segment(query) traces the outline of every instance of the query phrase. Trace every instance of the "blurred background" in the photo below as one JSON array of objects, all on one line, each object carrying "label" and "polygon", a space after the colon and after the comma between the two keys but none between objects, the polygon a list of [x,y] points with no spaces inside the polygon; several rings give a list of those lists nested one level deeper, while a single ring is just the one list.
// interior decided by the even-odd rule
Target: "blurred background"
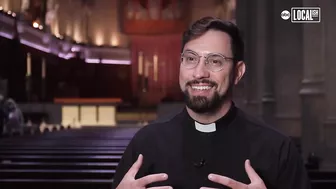
[{"label": "blurred background", "polygon": [[[334,82],[336,78],[336,64],[334,60],[336,35],[335,10],[336,0],[254,0],[50,0],[0,0],[0,132],[0,183],[9,188],[14,188],[31,185],[33,187],[84,187],[107,188],[113,179],[114,170],[127,144],[138,129],[158,119],[163,119],[175,113],[183,107],[183,97],[179,89],[178,79],[182,33],[193,21],[205,16],[214,16],[236,23],[241,30],[246,46],[247,72],[243,80],[235,89],[235,102],[239,107],[256,116],[293,138],[307,166],[315,188],[336,188],[336,90]],[[281,12],[294,7],[320,7],[321,23],[295,23],[281,18]]]}]

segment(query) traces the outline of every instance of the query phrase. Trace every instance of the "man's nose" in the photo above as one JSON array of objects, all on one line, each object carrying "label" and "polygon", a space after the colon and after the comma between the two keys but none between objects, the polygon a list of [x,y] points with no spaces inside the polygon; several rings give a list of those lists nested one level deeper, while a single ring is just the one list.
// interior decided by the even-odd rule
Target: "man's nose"
[{"label": "man's nose", "polygon": [[193,77],[196,79],[208,78],[210,75],[210,74],[207,68],[206,67],[203,57],[195,68],[194,67]]}]

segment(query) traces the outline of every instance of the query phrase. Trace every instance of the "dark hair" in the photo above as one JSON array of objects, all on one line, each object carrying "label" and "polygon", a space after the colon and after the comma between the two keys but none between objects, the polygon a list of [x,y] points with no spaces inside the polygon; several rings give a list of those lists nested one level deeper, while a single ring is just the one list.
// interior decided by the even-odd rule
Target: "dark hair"
[{"label": "dark hair", "polygon": [[234,61],[235,63],[239,61],[244,60],[244,43],[241,36],[240,32],[237,26],[231,22],[212,17],[204,17],[194,22],[183,34],[182,43],[182,47],[181,51],[183,51],[185,44],[191,40],[196,38],[202,35],[208,31],[209,30],[216,30],[224,32],[228,34],[231,38],[231,45]]}]

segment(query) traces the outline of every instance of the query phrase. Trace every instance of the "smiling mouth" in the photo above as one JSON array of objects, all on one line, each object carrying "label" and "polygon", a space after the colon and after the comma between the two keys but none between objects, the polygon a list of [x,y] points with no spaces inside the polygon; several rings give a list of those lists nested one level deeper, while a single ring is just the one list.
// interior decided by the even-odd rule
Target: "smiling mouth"
[{"label": "smiling mouth", "polygon": [[191,88],[194,90],[199,90],[202,91],[209,90],[214,86],[204,85],[191,85]]}]

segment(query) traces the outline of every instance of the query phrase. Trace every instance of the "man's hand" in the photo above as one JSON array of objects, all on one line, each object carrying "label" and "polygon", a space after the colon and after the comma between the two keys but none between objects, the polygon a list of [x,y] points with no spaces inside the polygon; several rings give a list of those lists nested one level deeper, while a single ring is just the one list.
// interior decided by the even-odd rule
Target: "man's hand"
[{"label": "man's hand", "polygon": [[[258,175],[252,167],[249,160],[246,160],[245,163],[245,169],[248,176],[251,182],[249,185],[239,182],[227,177],[215,174],[209,174],[209,180],[223,185],[229,187],[233,189],[266,189],[266,187],[263,181]],[[212,189],[214,188],[205,187],[201,187],[201,189]]]},{"label": "man's hand", "polygon": [[[143,177],[136,180],[135,177],[139,170],[142,164],[143,160],[143,156],[140,154],[137,160],[125,175],[116,189],[145,189],[146,185],[150,184],[154,182],[163,181],[168,179],[168,175],[166,174],[154,174]],[[172,189],[172,187],[166,186],[162,186],[160,187],[152,187],[148,189]]]}]

